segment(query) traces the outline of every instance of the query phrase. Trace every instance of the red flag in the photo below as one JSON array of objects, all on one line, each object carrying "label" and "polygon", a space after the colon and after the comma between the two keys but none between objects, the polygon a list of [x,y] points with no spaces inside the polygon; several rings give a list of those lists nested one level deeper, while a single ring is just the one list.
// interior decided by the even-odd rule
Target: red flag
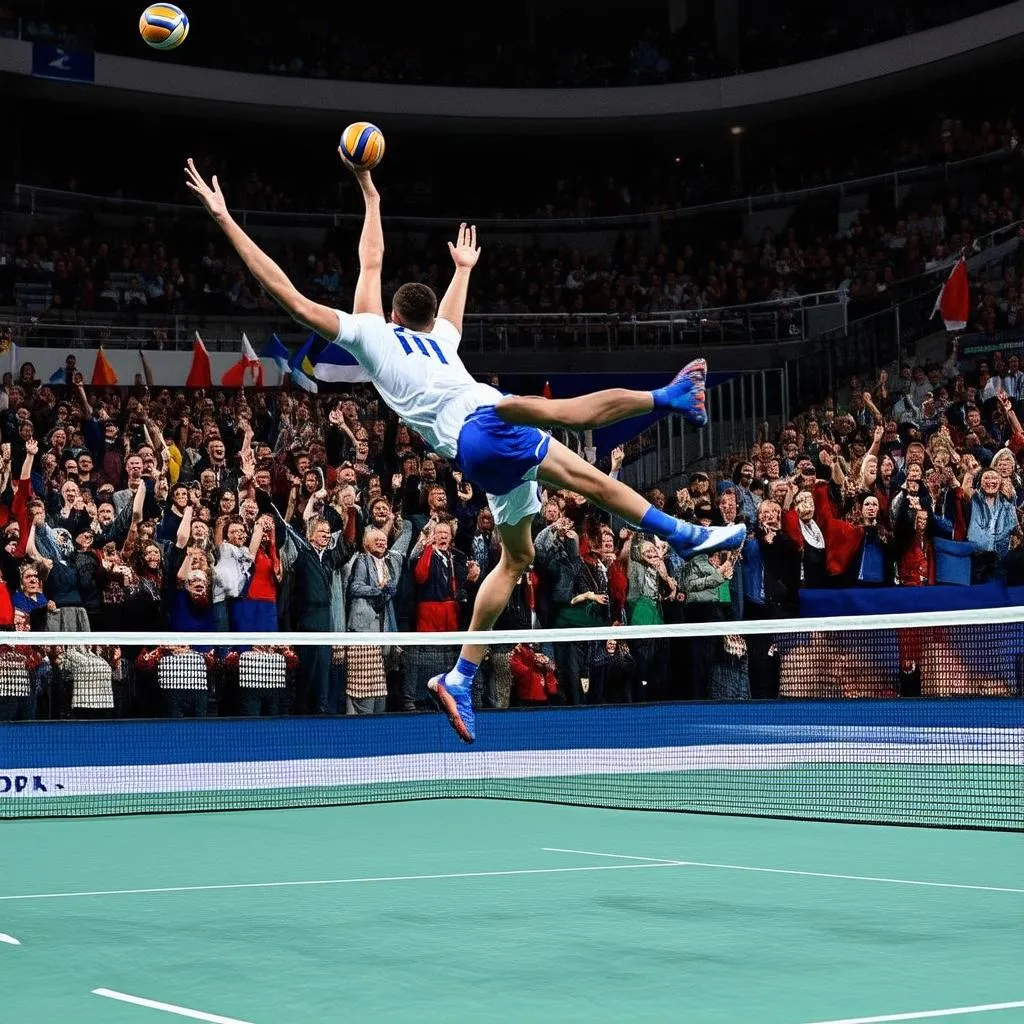
[{"label": "red flag", "polygon": [[118,382],[117,374],[107,358],[102,347],[100,347],[97,354],[91,381],[93,386],[116,386]]},{"label": "red flag", "polygon": [[545,382],[542,394],[545,399],[550,399],[553,397],[551,387],[549,382],[545,380]]},{"label": "red flag", "polygon": [[968,275],[965,259],[961,258],[956,264],[941,290],[938,297],[932,315],[940,312],[947,331],[959,331],[966,327],[970,309],[970,297]]},{"label": "red flag", "polygon": [[234,364],[223,374],[221,384],[226,387],[240,388],[247,385],[259,387],[263,387],[263,368],[259,359],[244,332],[242,338],[242,352],[240,360]]},{"label": "red flag", "polygon": [[186,387],[193,388],[212,388],[212,375],[210,358],[205,346],[199,334],[196,332],[191,366],[186,381]]}]

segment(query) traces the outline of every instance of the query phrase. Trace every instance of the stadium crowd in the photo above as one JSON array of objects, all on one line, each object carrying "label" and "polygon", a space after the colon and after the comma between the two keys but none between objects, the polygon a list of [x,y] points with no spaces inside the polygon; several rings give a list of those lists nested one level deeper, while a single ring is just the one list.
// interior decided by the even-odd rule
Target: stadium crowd
[{"label": "stadium crowd", "polygon": [[[452,664],[452,647],[336,646],[241,650],[185,648],[190,632],[275,631],[447,631],[466,626],[477,584],[498,558],[498,538],[483,494],[452,465],[432,453],[363,386],[332,396],[278,389],[253,391],[87,388],[71,357],[61,384],[42,383],[29,363],[5,377],[0,397],[3,547],[0,628],[19,631],[139,631],[140,646],[118,649],[4,648],[0,716],[15,717],[134,713],[363,713],[426,707],[426,680]],[[828,398],[712,472],[694,472],[676,493],[650,492],[652,503],[705,525],[747,521],[751,533],[742,553],[703,555],[683,563],[661,543],[634,533],[567,493],[548,493],[535,525],[536,561],[522,578],[499,628],[726,621],[797,615],[803,588],[962,585],[997,580],[1024,586],[1021,518],[1024,378],[1019,354],[996,352],[969,371],[954,351],[944,365],[897,366],[871,380],[854,378],[841,402]],[[484,706],[722,697],[913,692],[1004,692],[1007,684],[978,672],[933,671],[911,640],[901,645],[901,678],[866,682],[802,651],[793,659],[737,626],[736,634],[694,639],[496,647],[481,676],[479,702]],[[158,630],[180,634],[182,647],[145,648],[144,635]],[[991,304],[987,286],[977,298],[982,317]],[[608,471],[621,471],[622,451],[614,451]]]},{"label": "stadium crowd", "polygon": [[[567,239],[535,233],[532,246],[499,236],[486,245],[468,311],[493,314],[598,313],[628,320],[668,313],[791,298],[810,292],[845,290],[853,301],[889,301],[893,284],[943,265],[982,235],[1014,225],[1022,216],[1012,168],[1000,160],[988,167],[980,186],[975,178],[934,192],[914,191],[900,208],[862,209],[839,226],[835,212],[795,220],[779,232],[767,227],[756,241],[702,231],[703,239],[693,237],[690,221],[664,221],[658,241],[635,229],[620,231],[612,246],[604,239],[588,247],[585,231]],[[131,232],[87,217],[85,226],[39,217],[28,232],[0,234],[0,305],[14,305],[20,295],[31,294],[35,312],[58,316],[78,311],[129,314],[257,315],[274,308],[218,240],[176,224],[143,217]],[[295,238],[278,252],[283,267],[302,289],[323,301],[343,305],[351,299],[353,238],[347,228],[331,230],[321,248]],[[416,279],[437,288],[441,266],[421,234],[389,232],[389,284]],[[956,152],[1002,152],[1017,159],[1017,127],[1009,118],[996,128],[986,122],[973,131],[951,120],[941,128]],[[630,187],[611,178],[596,192],[581,191],[580,215],[629,212]],[[263,191],[258,176],[236,189],[238,207]]]}]

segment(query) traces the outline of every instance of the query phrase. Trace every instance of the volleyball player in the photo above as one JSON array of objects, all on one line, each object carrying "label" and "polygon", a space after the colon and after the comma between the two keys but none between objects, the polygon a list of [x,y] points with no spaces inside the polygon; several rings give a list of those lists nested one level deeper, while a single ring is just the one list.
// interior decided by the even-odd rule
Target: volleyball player
[{"label": "volleyball player", "polygon": [[[380,285],[384,248],[379,196],[369,171],[356,169],[342,159],[356,177],[363,194],[365,214],[358,250],[360,267],[351,314],[314,302],[300,293],[276,263],[253,242],[231,216],[215,175],[208,186],[190,158],[186,170],[186,185],[195,192],[255,278],[295,321],[349,351],[367,372],[384,402],[440,455],[457,462],[467,477],[485,490],[502,542],[501,558],[478,588],[470,628],[474,632],[489,630],[504,609],[521,574],[534,560],[531,523],[541,507],[539,482],[576,492],[644,531],[665,539],[681,557],[743,546],[745,526],[698,527],[661,512],[626,485],[602,473],[544,430],[552,425],[576,430],[601,426],[654,411],[678,412],[697,427],[706,424],[705,397],[706,365],[702,359],[688,364],[667,386],[651,392],[613,389],[567,400],[508,396],[472,378],[457,355],[470,276],[479,256],[475,227],[461,225],[456,243],[448,243],[456,271],[439,306],[434,292],[422,283],[406,283],[396,290],[389,319],[385,318]],[[427,685],[462,740],[470,744],[476,737],[471,685],[488,647],[484,642],[464,645],[455,668]]]}]

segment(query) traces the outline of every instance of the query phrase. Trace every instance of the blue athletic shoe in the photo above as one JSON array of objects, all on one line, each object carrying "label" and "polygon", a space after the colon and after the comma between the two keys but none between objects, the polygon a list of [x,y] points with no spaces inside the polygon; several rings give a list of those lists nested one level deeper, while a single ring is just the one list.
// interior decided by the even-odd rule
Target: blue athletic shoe
[{"label": "blue athletic shoe", "polygon": [[472,704],[471,686],[467,685],[461,687],[446,683],[446,675],[438,675],[429,680],[427,688],[438,707],[445,713],[458,736],[467,744],[473,743],[475,738],[475,714]]},{"label": "blue athletic shoe", "polygon": [[721,550],[737,550],[742,546],[746,538],[746,526],[742,524],[735,524],[719,527],[701,527],[681,522],[681,528],[675,537],[669,539],[669,544],[682,559],[689,559],[700,553],[710,553]]},{"label": "blue athletic shoe", "polygon": [[701,428],[707,425],[708,418],[705,406],[707,365],[705,359],[696,359],[685,365],[668,386],[652,391],[655,409],[680,413],[694,426]]}]

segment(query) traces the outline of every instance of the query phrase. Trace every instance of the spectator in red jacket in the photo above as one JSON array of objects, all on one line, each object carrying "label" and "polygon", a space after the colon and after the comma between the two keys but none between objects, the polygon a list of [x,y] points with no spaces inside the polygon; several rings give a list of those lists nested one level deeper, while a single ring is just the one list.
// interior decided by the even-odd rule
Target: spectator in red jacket
[{"label": "spectator in red jacket", "polygon": [[[861,501],[861,524],[853,524],[839,518],[833,505],[828,483],[820,480],[814,487],[815,518],[824,536],[827,569],[830,576],[844,579],[850,585],[878,586],[893,582],[894,562],[887,528],[879,522],[879,501],[873,494],[865,495]],[[824,448],[820,453],[821,463],[832,471],[832,480],[841,489],[846,481],[838,461]]]},{"label": "spectator in red jacket", "polygon": [[539,706],[549,704],[558,693],[558,685],[554,665],[548,657],[536,651],[534,644],[519,644],[514,649],[509,660],[517,702],[521,706]]},{"label": "spectator in red jacket", "polygon": [[424,632],[457,631],[459,627],[459,595],[466,582],[472,582],[475,563],[469,562],[453,548],[453,529],[450,520],[441,520],[435,523],[428,522],[424,534],[426,541],[419,556],[415,561],[414,576],[416,587],[416,630]]}]

